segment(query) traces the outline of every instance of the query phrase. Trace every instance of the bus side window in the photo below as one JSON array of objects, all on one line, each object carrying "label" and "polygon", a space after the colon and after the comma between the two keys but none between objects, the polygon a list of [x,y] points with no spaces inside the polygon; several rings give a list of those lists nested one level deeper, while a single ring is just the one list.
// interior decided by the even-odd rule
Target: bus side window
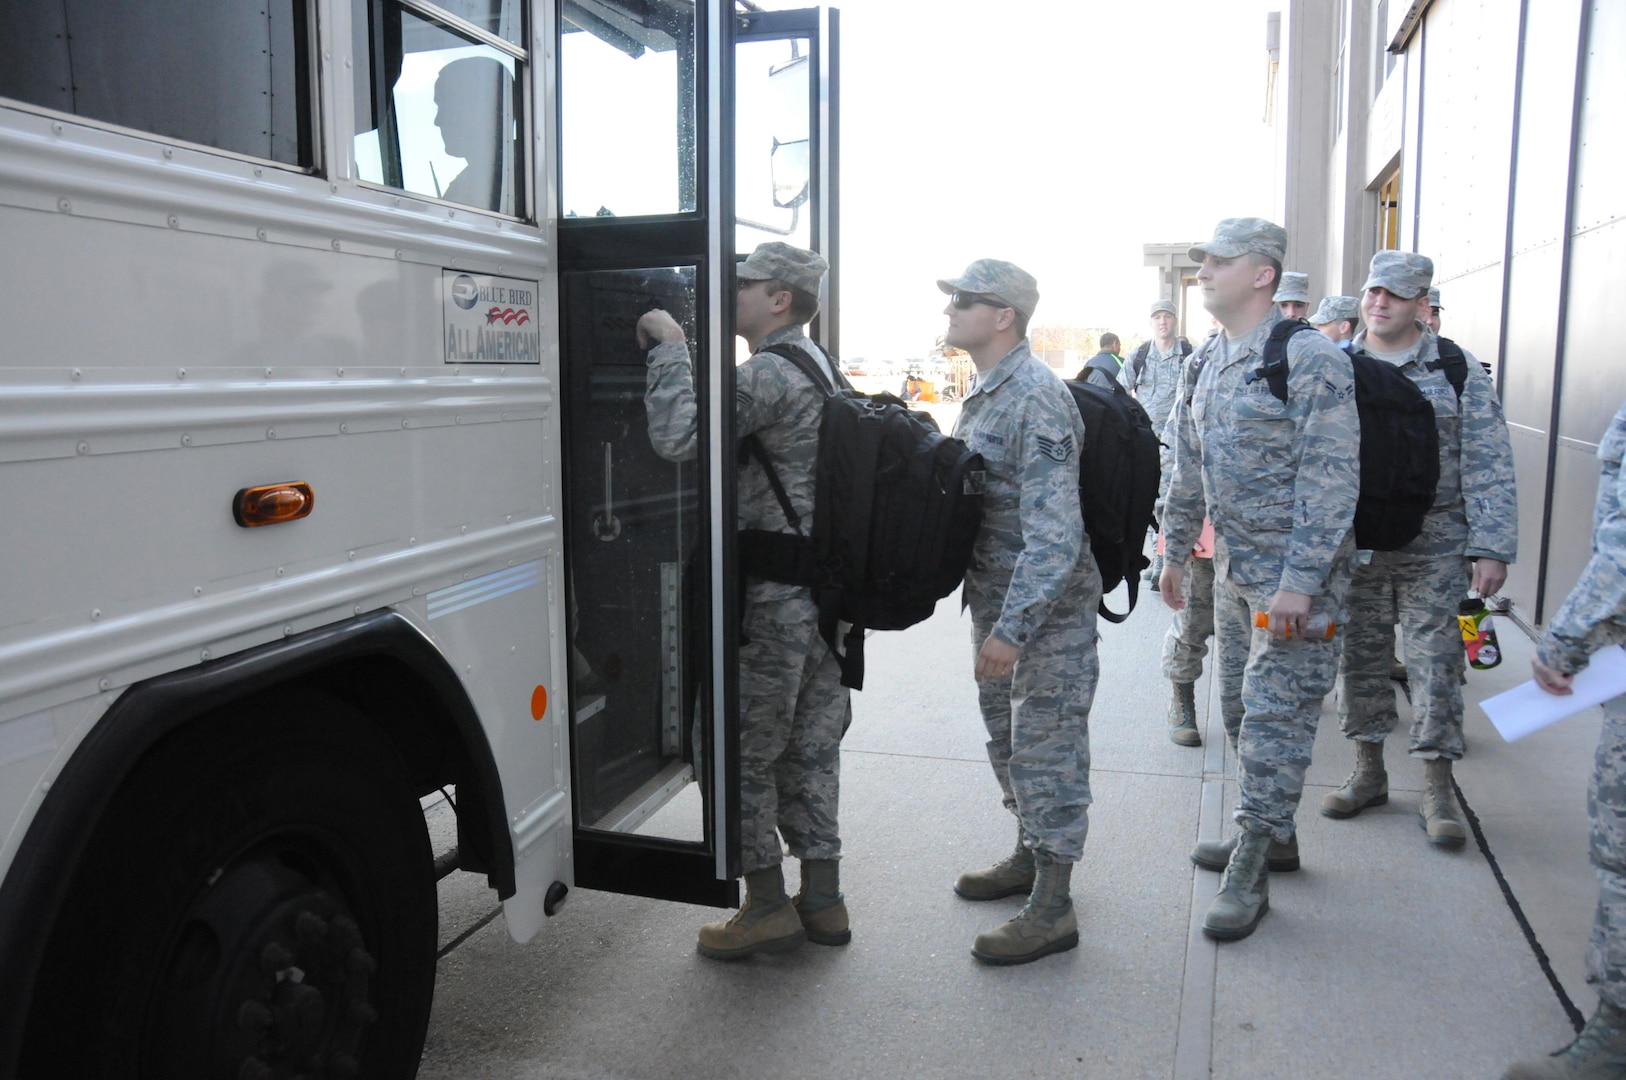
[{"label": "bus side window", "polygon": [[526,54],[516,46],[500,47],[495,42],[520,35],[504,32],[518,17],[491,16],[491,38],[478,40],[388,0],[353,0],[352,23],[355,55],[356,122],[355,153],[358,175],[363,181],[515,217],[527,216],[523,189],[525,136],[524,81]]},{"label": "bus side window", "polygon": [[212,0],[166,0],[164,18],[155,18],[148,5],[68,0],[64,2],[8,4],[0,37],[0,95],[23,103],[209,147],[303,168],[316,166],[307,0],[284,0],[255,4],[227,4]]}]

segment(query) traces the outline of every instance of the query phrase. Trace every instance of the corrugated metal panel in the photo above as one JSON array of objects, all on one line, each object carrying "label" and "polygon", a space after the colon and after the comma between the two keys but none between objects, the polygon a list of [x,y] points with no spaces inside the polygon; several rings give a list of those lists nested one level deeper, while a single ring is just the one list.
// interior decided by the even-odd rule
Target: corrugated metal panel
[{"label": "corrugated metal panel", "polygon": [[1505,592],[1516,600],[1529,618],[1541,619],[1536,603],[1543,574],[1543,545],[1557,357],[1571,135],[1579,25],[1583,0],[1549,0],[1539,16],[1526,19],[1517,152],[1513,175],[1515,188],[1510,227],[1511,255],[1508,271],[1505,352],[1500,384],[1513,439],[1520,514],[1520,561],[1511,568]]},{"label": "corrugated metal panel", "polygon": [[1620,281],[1626,280],[1626,197],[1619,180],[1626,161],[1626,74],[1618,60],[1626,53],[1626,7],[1612,0],[1593,0],[1590,9],[1577,143],[1567,291],[1565,298],[1566,329],[1559,390],[1557,467],[1553,479],[1543,618],[1563,600],[1589,556],[1591,514],[1599,469],[1592,455],[1600,436],[1626,396],[1626,367],[1617,359],[1621,344],[1618,315],[1611,306],[1618,302]]}]

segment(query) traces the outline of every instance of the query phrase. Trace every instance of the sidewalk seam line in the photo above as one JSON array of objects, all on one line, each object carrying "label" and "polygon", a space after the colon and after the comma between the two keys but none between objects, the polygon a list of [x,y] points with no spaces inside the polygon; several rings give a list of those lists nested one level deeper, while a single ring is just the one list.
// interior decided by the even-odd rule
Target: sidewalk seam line
[{"label": "sidewalk seam line", "polygon": [[1457,779],[1454,775],[1451,780],[1458,801],[1470,826],[1478,847],[1488,864],[1506,903],[1543,973],[1557,996],[1560,1005],[1577,1034],[1585,1025],[1585,1018],[1569,996],[1558,978],[1546,953],[1514,893],[1489,845],[1480,820],[1468,802]]},{"label": "sidewalk seam line", "polygon": [[[1187,939],[1181,985],[1172,1068],[1172,1080],[1206,1080],[1212,1074],[1213,1032],[1217,974],[1217,946],[1202,933],[1202,922],[1213,893],[1200,868],[1191,865],[1192,880]],[[1218,680],[1211,680],[1206,703],[1209,707],[1204,726],[1204,768],[1200,778],[1197,841],[1222,839],[1224,831],[1224,760],[1226,743],[1220,711],[1212,707]]]}]

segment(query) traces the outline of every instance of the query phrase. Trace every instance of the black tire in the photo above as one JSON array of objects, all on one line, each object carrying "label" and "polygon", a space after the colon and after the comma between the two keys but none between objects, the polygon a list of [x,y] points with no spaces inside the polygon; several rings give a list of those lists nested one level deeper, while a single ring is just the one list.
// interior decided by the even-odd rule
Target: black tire
[{"label": "black tire", "polygon": [[433,992],[438,917],[432,854],[419,805],[393,747],[365,718],[329,697],[297,693],[269,706],[209,716],[172,732],[136,765],[99,822],[52,928],[25,1034],[21,1075],[30,1077],[281,1078],[300,1074],[410,1079],[418,1068]]}]

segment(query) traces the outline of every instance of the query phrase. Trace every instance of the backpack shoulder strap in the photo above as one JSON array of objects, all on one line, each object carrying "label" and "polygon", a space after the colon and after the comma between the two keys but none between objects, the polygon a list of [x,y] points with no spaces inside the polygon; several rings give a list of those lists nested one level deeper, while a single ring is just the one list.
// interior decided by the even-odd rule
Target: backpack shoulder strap
[{"label": "backpack shoulder strap", "polygon": [[1130,362],[1132,383],[1137,385],[1144,372],[1146,363],[1150,355],[1151,341],[1141,342],[1132,356]]},{"label": "backpack shoulder strap", "polygon": [[1303,320],[1284,320],[1272,327],[1263,347],[1263,364],[1245,380],[1251,382],[1258,378],[1265,378],[1274,397],[1285,403],[1288,397],[1287,386],[1288,367],[1287,360],[1287,342],[1293,335],[1302,331],[1315,329]]},{"label": "backpack shoulder strap", "polygon": [[1185,404],[1189,407],[1192,403],[1196,384],[1217,338],[1218,331],[1208,337],[1196,348],[1186,355],[1182,362],[1182,381]]},{"label": "backpack shoulder strap", "polygon": [[738,463],[742,465],[752,458],[757,461],[763,469],[771,489],[777,500],[788,523],[794,532],[801,533],[801,519],[791,504],[787,492],[772,463],[760,438],[754,432],[739,440],[738,449]]},{"label": "backpack shoulder strap", "polygon": [[[738,460],[740,464],[753,459],[759,463],[788,523],[795,532],[801,533],[801,519],[792,506],[782,482],[759,437],[754,432],[740,439],[738,445]],[[780,343],[760,350],[778,356],[792,363],[827,397],[835,392],[826,374],[806,351],[788,343]]]},{"label": "backpack shoulder strap", "polygon": [[1464,352],[1454,341],[1440,336],[1437,340],[1438,359],[1427,364],[1430,369],[1443,371],[1459,399],[1463,392],[1467,376],[1467,364]]},{"label": "backpack shoulder strap", "polygon": [[839,385],[832,385],[828,372],[805,350],[786,341],[762,348],[760,353],[770,353],[790,362],[796,367],[827,396],[834,394],[839,389],[852,389],[841,372],[833,354],[825,354],[830,363],[830,368],[835,372]]}]

